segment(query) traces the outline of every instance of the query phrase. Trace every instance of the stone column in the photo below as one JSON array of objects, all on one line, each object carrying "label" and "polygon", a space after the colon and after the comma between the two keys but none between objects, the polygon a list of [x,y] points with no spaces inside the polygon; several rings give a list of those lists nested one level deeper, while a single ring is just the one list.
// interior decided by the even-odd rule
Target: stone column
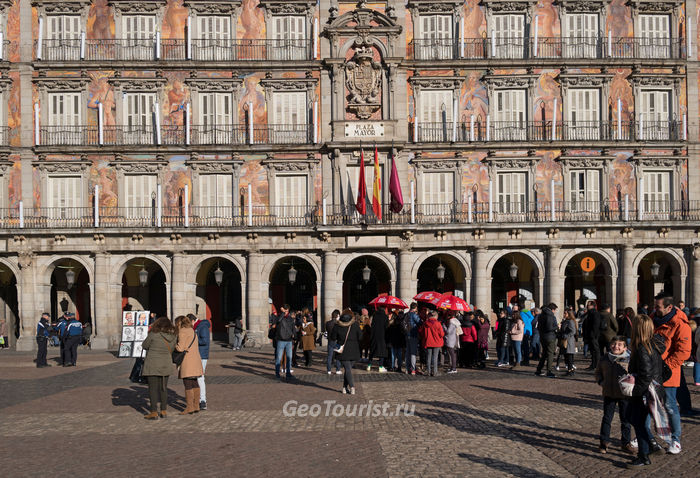
[{"label": "stone column", "polygon": [[331,316],[333,309],[340,309],[342,305],[338,300],[338,283],[336,275],[338,258],[337,252],[333,251],[325,251],[323,258],[323,275],[322,280],[323,294],[322,298],[323,308],[323,312],[321,317],[319,317],[319,324],[324,324]]},{"label": "stone column", "polygon": [[113,296],[113,288],[110,284],[110,275],[111,271],[110,262],[110,255],[103,252],[95,253],[94,283],[90,285],[95,289],[94,329],[93,332],[94,336],[91,340],[92,348],[99,350],[105,350],[109,348],[111,336],[115,334],[120,329],[121,321],[121,310],[115,310],[114,304],[118,304],[119,298]]},{"label": "stone column", "polygon": [[16,344],[17,351],[30,351],[36,349],[35,332],[36,323],[42,311],[38,311],[36,300],[37,295],[34,289],[34,282],[36,270],[35,262],[36,258],[32,254],[20,253],[18,262],[21,270],[18,279],[18,305],[20,316],[20,336]]},{"label": "stone column", "polygon": [[405,301],[409,305],[413,297],[416,293],[416,285],[412,279],[411,274],[411,268],[413,264],[412,259],[412,251],[404,249],[400,249],[398,255],[398,281],[399,285],[398,290],[398,297]]},{"label": "stone column", "polygon": [[621,273],[619,274],[622,284],[622,303],[617,306],[622,308],[631,307],[636,311],[637,305],[637,271],[633,269],[635,250],[633,246],[629,244],[624,244],[622,251],[622,263],[620,269]]},{"label": "stone column", "polygon": [[190,278],[186,277],[188,258],[186,254],[180,253],[174,253],[172,257],[171,280],[170,288],[172,301],[171,311],[172,318],[189,313],[194,313],[193,306],[195,302],[195,297],[190,295],[188,290],[187,283]]},{"label": "stone column", "polygon": [[484,247],[476,247],[473,252],[472,266],[472,282],[474,285],[475,308],[483,310],[487,317],[491,310],[491,277],[487,276],[486,265],[486,257],[487,249]]},{"label": "stone column", "polygon": [[539,306],[543,306],[553,302],[562,310],[564,297],[564,277],[559,267],[561,249],[557,246],[551,246],[547,251],[547,258],[546,281],[547,285],[546,304],[536,304]]},{"label": "stone column", "polygon": [[267,322],[269,311],[268,296],[262,292],[262,279],[263,255],[258,251],[251,251],[248,253],[247,276],[247,304],[248,325],[247,323],[248,334],[260,344],[266,343],[267,329]]}]

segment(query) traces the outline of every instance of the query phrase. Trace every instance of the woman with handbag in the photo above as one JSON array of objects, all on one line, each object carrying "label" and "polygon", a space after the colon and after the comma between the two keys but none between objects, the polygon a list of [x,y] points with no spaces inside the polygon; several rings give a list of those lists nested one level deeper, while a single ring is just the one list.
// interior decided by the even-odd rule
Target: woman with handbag
[{"label": "woman with handbag", "polygon": [[344,309],[337,324],[332,331],[329,340],[333,340],[337,344],[336,353],[344,368],[344,380],[343,387],[341,391],[344,394],[349,393],[354,396],[355,390],[352,374],[352,369],[355,361],[360,360],[360,350],[361,334],[359,325],[357,320],[350,309]]},{"label": "woman with handbag", "polygon": [[517,370],[522,360],[522,351],[521,346],[524,335],[524,322],[521,317],[520,312],[514,310],[511,320],[511,326],[507,333],[514,352],[514,364],[511,368],[511,370]]},{"label": "woman with handbag", "polygon": [[160,317],[155,321],[142,345],[143,349],[148,351],[143,366],[142,375],[147,379],[150,401],[150,413],[144,416],[145,419],[153,420],[158,418],[158,402],[160,402],[160,418],[167,418],[167,381],[173,370],[172,352],[175,348],[176,338],[176,329],[167,317]]},{"label": "woman with handbag", "polygon": [[182,379],[185,389],[186,403],[186,407],[179,415],[185,415],[199,412],[200,391],[197,378],[203,374],[202,364],[196,340],[196,335],[193,329],[191,320],[185,316],[178,316],[175,320],[175,325],[177,329],[177,339],[176,352],[184,352],[184,357],[179,367],[179,373],[178,378]]},{"label": "woman with handbag", "polygon": [[560,329],[558,343],[560,353],[563,353],[567,370],[566,375],[571,376],[575,374],[574,360],[574,356],[576,349],[576,336],[578,329],[575,317],[572,310],[568,310],[565,314],[565,318],[562,322]]}]

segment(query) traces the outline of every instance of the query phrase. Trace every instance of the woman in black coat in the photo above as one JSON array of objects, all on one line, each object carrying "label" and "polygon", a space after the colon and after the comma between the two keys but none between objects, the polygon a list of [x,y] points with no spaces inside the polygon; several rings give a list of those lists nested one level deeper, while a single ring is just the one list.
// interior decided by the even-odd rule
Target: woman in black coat
[{"label": "woman in black coat", "polygon": [[631,354],[628,372],[635,376],[634,386],[630,400],[631,416],[631,422],[634,427],[638,443],[638,451],[637,458],[626,466],[632,469],[650,465],[649,454],[653,439],[645,424],[649,411],[644,401],[644,397],[649,391],[650,387],[655,384],[662,384],[663,362],[661,357],[666,348],[663,338],[654,334],[654,325],[651,317],[641,314],[633,321]]},{"label": "woman in black coat", "polygon": [[367,371],[371,370],[372,359],[375,357],[379,359],[379,372],[387,372],[384,366],[384,362],[388,354],[386,340],[386,333],[389,322],[386,314],[383,309],[378,309],[374,314],[371,321],[371,344],[369,360],[367,367]]},{"label": "woman in black coat", "polygon": [[335,341],[336,344],[343,347],[342,353],[338,354],[338,358],[342,364],[344,369],[344,383],[341,392],[344,394],[349,393],[355,395],[355,389],[352,374],[352,369],[354,362],[360,359],[360,347],[361,333],[358,322],[354,317],[350,309],[345,309],[341,315],[339,321],[334,327],[329,337],[329,341]]}]

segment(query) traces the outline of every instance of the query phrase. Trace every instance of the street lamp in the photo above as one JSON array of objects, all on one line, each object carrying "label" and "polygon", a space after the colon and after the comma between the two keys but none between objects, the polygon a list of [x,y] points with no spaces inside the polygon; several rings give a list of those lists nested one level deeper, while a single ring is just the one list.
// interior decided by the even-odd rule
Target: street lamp
[{"label": "street lamp", "polygon": [[148,281],[148,273],[144,266],[142,264],[142,269],[138,272],[139,280],[141,287],[145,287]]},{"label": "street lamp", "polygon": [[660,266],[655,259],[653,263],[650,267],[650,271],[653,278],[656,279],[658,278],[660,270]]},{"label": "street lamp", "polygon": [[518,276],[518,267],[515,263],[514,260],[513,262],[509,268],[509,275],[513,282],[515,282]]},{"label": "street lamp", "polygon": [[217,268],[214,272],[214,278],[217,285],[217,286],[221,286],[221,285],[223,278],[223,272],[220,268],[218,262],[217,264]]},{"label": "street lamp", "polygon": [[443,282],[445,277],[445,273],[446,269],[445,268],[442,264],[440,259],[440,261],[439,265],[436,270],[437,276],[438,281]]},{"label": "street lamp", "polygon": [[365,284],[367,284],[369,282],[371,273],[371,270],[366,263],[364,268],[362,270],[362,277]]},{"label": "street lamp", "polygon": [[71,269],[73,268],[69,268],[66,272],[65,277],[66,275],[66,281],[68,289],[72,288],[75,283],[75,272]]},{"label": "street lamp", "polygon": [[288,271],[288,279],[290,284],[292,285],[296,282],[297,272],[297,271],[292,264],[289,270]]}]

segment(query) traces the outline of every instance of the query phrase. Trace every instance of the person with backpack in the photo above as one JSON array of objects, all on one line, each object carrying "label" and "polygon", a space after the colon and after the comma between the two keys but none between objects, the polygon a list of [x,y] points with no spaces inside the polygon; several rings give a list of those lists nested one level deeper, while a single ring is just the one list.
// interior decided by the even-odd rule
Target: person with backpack
[{"label": "person with backpack", "polygon": [[416,375],[416,358],[418,354],[419,340],[418,332],[421,321],[420,317],[418,314],[418,306],[416,302],[412,302],[408,313],[403,316],[402,327],[406,337],[406,372],[412,375]]},{"label": "person with backpack", "polygon": [[292,378],[291,372],[292,350],[292,342],[296,334],[296,330],[294,320],[289,313],[289,306],[286,304],[280,308],[281,313],[276,322],[275,327],[276,350],[275,361],[275,370],[277,379],[281,379],[280,370],[282,355],[286,355],[285,368],[286,366],[286,379],[289,380]]}]

